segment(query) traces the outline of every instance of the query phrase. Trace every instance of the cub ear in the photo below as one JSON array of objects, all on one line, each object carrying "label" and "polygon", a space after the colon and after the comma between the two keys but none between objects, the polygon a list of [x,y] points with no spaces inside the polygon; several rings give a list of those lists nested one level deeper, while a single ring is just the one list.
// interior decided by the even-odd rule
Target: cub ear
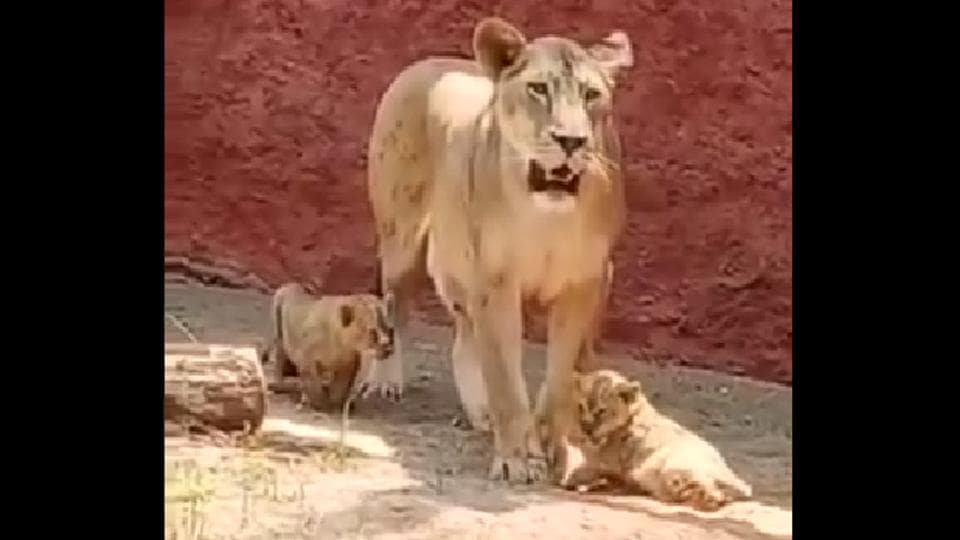
[{"label": "cub ear", "polygon": [[587,51],[600,65],[611,81],[615,81],[622,70],[633,66],[633,56],[631,44],[629,38],[625,32],[618,30],[611,33],[600,42],[589,47]]},{"label": "cub ear", "polygon": [[641,387],[640,382],[631,382],[622,384],[618,389],[618,394],[622,401],[627,404],[633,404],[641,397]]},{"label": "cub ear", "polygon": [[473,38],[473,47],[475,57],[487,75],[495,79],[499,76],[502,70],[511,65],[516,61],[526,44],[526,40],[522,33],[512,25],[504,20],[496,17],[489,17],[480,21],[475,28]]},{"label": "cub ear", "polygon": [[353,307],[347,304],[342,304],[339,308],[339,313],[342,327],[348,327],[354,321],[355,315]]}]

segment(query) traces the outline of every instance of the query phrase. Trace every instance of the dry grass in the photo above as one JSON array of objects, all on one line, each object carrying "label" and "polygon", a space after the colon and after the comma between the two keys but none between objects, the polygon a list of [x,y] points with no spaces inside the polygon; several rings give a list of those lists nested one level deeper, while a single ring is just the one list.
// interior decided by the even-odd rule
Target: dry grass
[{"label": "dry grass", "polygon": [[319,474],[343,474],[356,470],[355,458],[362,457],[362,453],[348,446],[321,444],[306,445],[286,438],[280,433],[273,432],[241,437],[217,433],[182,438],[182,442],[199,444],[206,450],[214,448],[220,451],[201,458],[186,457],[180,452],[169,452],[165,467],[165,539],[170,540],[207,540],[226,537],[219,534],[215,536],[208,531],[212,503],[240,499],[240,507],[236,533],[241,534],[257,525],[261,507],[265,504],[294,505],[301,512],[307,512],[303,468]]},{"label": "dry grass", "polygon": [[214,493],[215,472],[208,471],[200,467],[192,459],[165,464],[165,489],[164,493],[165,511],[165,538],[172,540],[196,540],[204,537],[205,507]]}]

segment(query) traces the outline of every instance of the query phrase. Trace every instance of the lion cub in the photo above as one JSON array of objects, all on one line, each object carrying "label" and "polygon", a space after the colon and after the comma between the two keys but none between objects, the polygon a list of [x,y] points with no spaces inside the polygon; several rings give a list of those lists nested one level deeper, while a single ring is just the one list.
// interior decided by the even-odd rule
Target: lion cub
[{"label": "lion cub", "polygon": [[664,502],[684,504],[703,511],[714,511],[732,501],[752,497],[752,488],[734,473],[714,446],[656,410],[642,393],[640,383],[628,379],[616,371],[602,369],[575,375],[575,402],[578,407],[578,432],[570,439],[575,451],[568,461],[561,485],[590,487],[609,480],[632,491],[642,493]]},{"label": "lion cub", "polygon": [[301,403],[305,402],[317,409],[330,405],[341,406],[361,382],[373,363],[387,357],[393,349],[393,328],[391,322],[389,299],[383,300],[371,294],[363,294],[314,297],[298,284],[289,282],[275,292],[272,303],[270,343],[264,354],[264,362],[274,361],[273,380],[279,383],[284,376],[299,376],[301,383]]}]

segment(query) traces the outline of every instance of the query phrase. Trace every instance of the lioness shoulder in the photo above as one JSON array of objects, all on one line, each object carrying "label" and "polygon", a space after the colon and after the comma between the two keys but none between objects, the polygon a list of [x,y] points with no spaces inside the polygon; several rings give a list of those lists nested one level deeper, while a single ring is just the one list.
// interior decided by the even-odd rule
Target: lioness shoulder
[{"label": "lioness shoulder", "polygon": [[360,375],[374,363],[390,354],[393,344],[393,332],[386,302],[378,296],[365,294],[312,296],[298,283],[289,283],[278,288],[273,297],[270,315],[271,323],[270,343],[267,349],[265,360],[273,362],[273,380],[278,383],[284,376],[298,376],[301,383],[302,399],[315,408],[323,408],[329,405],[341,406],[360,381]]}]

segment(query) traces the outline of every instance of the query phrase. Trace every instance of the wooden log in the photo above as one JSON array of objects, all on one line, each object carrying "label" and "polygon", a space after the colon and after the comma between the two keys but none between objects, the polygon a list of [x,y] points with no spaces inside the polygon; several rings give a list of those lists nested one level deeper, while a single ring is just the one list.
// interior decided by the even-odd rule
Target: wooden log
[{"label": "wooden log", "polygon": [[266,385],[257,347],[250,347],[209,344],[167,343],[165,347],[165,370],[164,413],[165,421],[192,426],[209,427],[224,431],[246,430],[251,433],[260,428],[266,411]]}]

